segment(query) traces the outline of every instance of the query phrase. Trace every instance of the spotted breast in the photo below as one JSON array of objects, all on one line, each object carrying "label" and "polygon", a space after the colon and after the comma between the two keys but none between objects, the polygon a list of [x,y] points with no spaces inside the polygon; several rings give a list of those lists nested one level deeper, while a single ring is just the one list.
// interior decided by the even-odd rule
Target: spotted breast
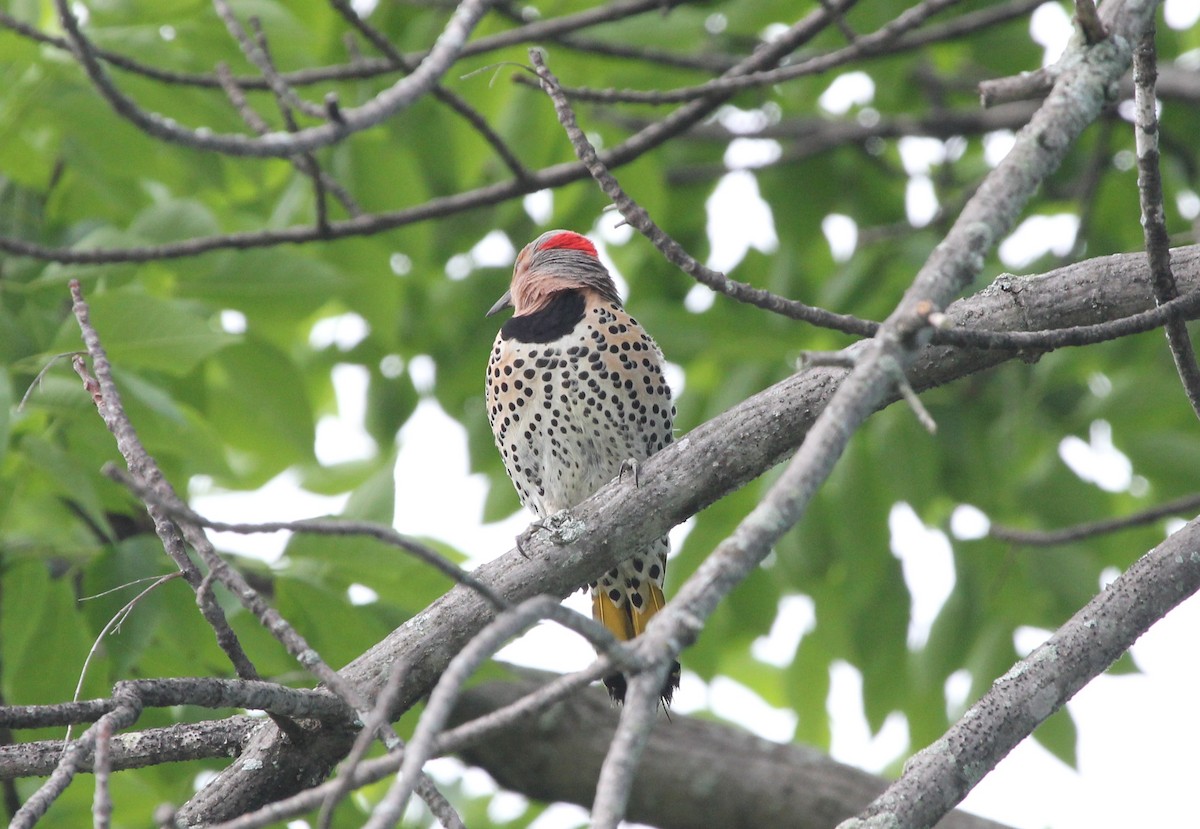
[{"label": "spotted breast", "polygon": [[[511,305],[515,312],[498,333],[488,366],[486,392],[488,417],[506,469],[522,503],[540,518],[577,505],[618,475],[626,462],[644,460],[672,441],[674,409],[658,346],[623,307],[613,281],[589,240],[573,232],[557,230],[542,234],[518,254],[510,288],[489,312],[489,316]],[[637,636],[664,603],[663,588],[669,544],[665,536],[635,552],[590,585],[594,617],[623,642]],[[627,678],[617,673],[604,679],[614,700],[623,701]],[[679,681],[679,665],[675,663],[661,696],[668,705]]]}]

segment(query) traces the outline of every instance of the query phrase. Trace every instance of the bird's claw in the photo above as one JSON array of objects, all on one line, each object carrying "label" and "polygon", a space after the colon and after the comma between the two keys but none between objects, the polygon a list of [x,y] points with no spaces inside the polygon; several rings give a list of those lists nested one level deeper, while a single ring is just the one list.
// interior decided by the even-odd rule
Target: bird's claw
[{"label": "bird's claw", "polygon": [[562,510],[535,520],[516,538],[516,546],[519,553],[528,560],[529,556],[525,549],[536,533],[543,530],[549,533],[551,542],[558,545],[573,543],[580,535],[583,525],[571,518],[569,511]]},{"label": "bird's claw", "polygon": [[516,548],[519,554],[526,559],[530,558],[526,550],[526,547],[532,539],[536,532],[544,528],[543,519],[537,519],[530,523],[526,529],[516,536]]},{"label": "bird's claw", "polygon": [[634,458],[629,458],[622,461],[618,475],[618,480],[624,480],[625,473],[632,473],[634,485],[635,488],[640,488],[640,466],[638,460]]}]

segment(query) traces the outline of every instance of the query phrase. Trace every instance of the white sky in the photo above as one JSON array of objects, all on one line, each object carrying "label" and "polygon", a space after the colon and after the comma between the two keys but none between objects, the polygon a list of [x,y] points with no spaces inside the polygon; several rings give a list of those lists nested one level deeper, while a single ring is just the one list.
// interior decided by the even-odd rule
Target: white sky
[{"label": "white sky", "polygon": [[[1200,769],[1196,746],[1200,746],[1200,657],[1193,643],[1200,626],[1200,600],[1192,598],[1151,630],[1131,651],[1142,675],[1098,677],[1068,705],[1079,727],[1079,771],[1067,767],[1027,739],[967,797],[964,808],[1023,829],[1120,829],[1142,825],[1196,825],[1194,790]],[[396,527],[406,533],[435,536],[479,557],[472,565],[508,550],[530,517],[521,513],[489,526],[479,522],[486,486],[481,477],[469,475],[464,429],[427,398],[400,431],[398,471],[421,469],[421,475],[398,474]],[[725,160],[731,170],[708,203],[713,248],[710,267],[734,269],[751,247],[769,254],[777,243],[770,207],[760,200],[752,170],[778,155],[776,142],[744,139],[733,143]],[[890,517],[894,548],[913,599],[909,644],[919,645],[953,585],[949,542],[940,530],[925,527],[907,505],[898,504]],[[903,717],[891,717],[878,735],[870,735],[862,710],[860,674],[843,662],[832,667],[830,703],[834,758],[878,772],[909,751]],[[294,476],[283,475],[256,493],[209,493],[205,480],[192,482],[193,504],[203,515],[227,521],[284,520],[339,512],[346,498],[324,498],[299,490]],[[681,714],[707,707],[765,737],[788,741],[796,727],[793,713],[773,709],[733,680],[721,679],[707,686],[686,670],[676,705]],[[334,373],[340,414],[319,424],[316,450],[323,464],[368,456],[377,449],[362,427],[366,372],[347,364]],[[1067,437],[1059,447],[1061,461],[1087,481],[1110,491],[1135,491],[1141,482],[1114,443],[1108,424],[1098,420],[1088,436]],[[910,183],[905,209],[912,225],[928,223],[937,208],[929,173],[933,166],[963,150],[953,142],[904,138],[899,148]],[[1067,215],[1028,217],[999,248],[1004,265],[1019,269],[1047,251],[1063,252],[1073,245],[1078,220]],[[501,652],[503,658],[557,671],[579,669],[591,661],[591,648],[553,626],[544,624]],[[793,595],[783,600],[776,623],[753,646],[753,656],[771,664],[785,664],[812,623],[812,602]],[[872,118],[873,81],[861,72],[834,77],[820,105],[837,115],[858,107],[858,117]],[[516,245],[501,233],[491,235],[446,268],[449,279],[468,278],[477,266],[511,262]],[[1034,13],[1032,31],[1050,63],[1060,55],[1071,24],[1061,5],[1047,4]],[[349,314],[317,325],[313,340],[349,347],[367,334],[362,319]],[[837,262],[853,254],[858,228],[849,216],[832,215],[821,225]],[[219,547],[274,558],[286,542],[285,535],[244,537],[216,533]],[[1200,22],[1200,0],[1165,0],[1164,17],[1171,29],[1189,28]],[[487,775],[448,760],[436,761],[442,773],[460,777],[468,790],[480,794],[497,791]],[[534,829],[584,825],[586,811],[560,804],[539,817]],[[953,530],[964,538],[981,531],[981,514],[966,504],[954,515]],[[592,233],[602,244],[623,244],[630,235],[608,214]],[[552,213],[553,194],[542,192],[525,198],[526,212],[543,224]],[[525,799],[510,794],[497,798],[490,807],[495,819],[518,816]],[[729,108],[721,116],[732,129],[751,127],[772,112],[748,113]],[[1011,145],[1011,133],[986,136],[987,160],[995,165]],[[433,361],[416,359],[405,366],[419,386],[433,383]],[[700,313],[714,301],[711,292],[698,286],[687,298],[688,309]],[[1020,631],[1016,645],[1026,653],[1049,633],[1031,629]],[[964,676],[948,682],[947,697],[962,702]],[[587,613],[587,601],[578,593],[567,602]],[[1099,397],[1107,392],[1103,377],[1092,386]],[[676,543],[687,530],[687,524],[675,532]],[[370,600],[370,590],[362,590],[358,600]],[[721,205],[738,207],[720,215]]]}]

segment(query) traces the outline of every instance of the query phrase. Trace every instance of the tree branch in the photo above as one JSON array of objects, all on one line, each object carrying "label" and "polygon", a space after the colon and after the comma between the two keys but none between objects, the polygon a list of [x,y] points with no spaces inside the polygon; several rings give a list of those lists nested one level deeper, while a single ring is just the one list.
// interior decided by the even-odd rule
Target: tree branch
[{"label": "tree branch", "polygon": [[[833,760],[820,750],[802,744],[770,742],[739,728],[705,719],[672,714],[671,722],[659,721],[650,732],[642,763],[631,788],[627,813],[629,820],[666,829],[692,829],[701,825],[726,828],[788,826],[797,829],[825,829],[860,810],[887,787],[887,780]],[[600,766],[615,731],[618,715],[602,691],[591,689],[562,701],[538,716],[526,718],[457,753],[468,762],[486,769],[503,787],[542,801],[564,801],[587,806],[593,802]],[[465,723],[494,712],[533,692],[554,675],[515,668],[513,681],[491,681],[466,689],[450,720],[452,724]],[[1000,824],[961,812],[952,812],[938,825],[939,829],[1002,829]]]},{"label": "tree branch", "polygon": [[[113,736],[111,748],[111,767],[115,770],[135,769],[174,762],[237,756],[253,732],[267,723],[265,719],[241,715],[221,720],[179,724]],[[24,777],[47,776],[53,772],[63,756],[63,740],[47,740],[0,746],[0,780],[11,780]],[[91,771],[92,754],[85,752],[79,757],[80,771]]]},{"label": "tree branch", "polygon": [[858,817],[841,824],[840,829],[863,829],[883,825],[903,829],[929,826],[962,799],[1013,747],[1130,647],[1148,629],[1184,599],[1200,589],[1200,521],[1196,519],[1141,558],[1029,655],[1011,668],[943,737],[907,761],[903,776]]},{"label": "tree branch", "polygon": [[[479,567],[473,575],[513,603],[539,593],[564,597],[615,564],[627,550],[652,539],[774,466],[793,452],[846,373],[843,369],[819,368],[796,373],[688,433],[641,465],[639,488],[615,481],[570,512],[581,533],[570,545],[545,530],[532,534],[522,553],[514,550]],[[946,308],[946,316],[959,327],[985,321],[994,330],[1036,330],[1090,323],[1152,309],[1148,269],[1142,254],[1124,254],[1086,261],[1036,277],[1010,278]],[[472,590],[458,586],[340,671],[370,695],[385,686],[393,660],[404,659],[411,665],[391,716],[397,716],[426,694],[455,655],[494,617],[490,605]],[[328,773],[347,748],[318,735],[306,752],[289,747],[270,726],[255,736],[240,759],[181,809],[180,819],[222,821],[297,791],[292,781],[318,779]],[[938,386],[1015,358],[1014,352],[925,346],[907,373],[918,391]],[[1174,250],[1173,266],[1182,291],[1200,290],[1200,245]],[[280,771],[270,782],[243,770],[263,762]]]},{"label": "tree branch", "polygon": [[252,137],[236,134],[219,134],[180,127],[172,119],[144,110],[113,83],[91,43],[82,32],[77,18],[67,0],[56,0],[56,7],[73,52],[96,89],[117,113],[151,136],[184,146],[234,155],[261,157],[287,157],[334,144],[349,135],[377,125],[408,107],[431,88],[458,58],[470,32],[495,0],[462,0],[433,47],[417,69],[361,106],[341,110],[341,119],[290,133],[274,133]]},{"label": "tree branch", "polygon": [[989,538],[1026,546],[1052,546],[1117,532],[1126,529],[1148,525],[1167,517],[1182,514],[1195,514],[1200,508],[1200,494],[1192,494],[1131,515],[1085,523],[1054,530],[1040,531],[992,525],[987,533]]},{"label": "tree branch", "polygon": [[[1134,50],[1135,116],[1135,141],[1138,163],[1138,188],[1146,250],[1152,274],[1155,299],[1160,304],[1177,298],[1178,291],[1171,268],[1158,149],[1159,125],[1156,109],[1157,64],[1154,22],[1152,18]],[[1188,331],[1183,321],[1173,321],[1167,324],[1165,332],[1174,363],[1193,411],[1200,417],[1200,370]]]}]

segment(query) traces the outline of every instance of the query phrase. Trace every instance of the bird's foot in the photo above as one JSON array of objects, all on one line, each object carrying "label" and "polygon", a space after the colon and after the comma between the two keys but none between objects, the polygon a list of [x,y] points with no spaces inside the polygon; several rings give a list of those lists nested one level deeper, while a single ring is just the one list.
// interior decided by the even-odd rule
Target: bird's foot
[{"label": "bird's foot", "polygon": [[516,536],[515,541],[517,551],[523,558],[530,559],[526,548],[536,532],[542,527],[540,520],[535,520],[524,530]]},{"label": "bird's foot", "polygon": [[516,539],[518,551],[525,557],[529,558],[526,548],[538,532],[544,530],[550,534],[550,540],[557,545],[572,544],[582,533],[585,528],[581,522],[573,519],[568,510],[561,510],[550,515],[533,521]]},{"label": "bird's foot", "polygon": [[621,463],[618,475],[618,480],[624,480],[626,473],[631,473],[633,478],[634,485],[635,489],[640,487],[640,468],[639,461],[634,458],[628,458]]}]

